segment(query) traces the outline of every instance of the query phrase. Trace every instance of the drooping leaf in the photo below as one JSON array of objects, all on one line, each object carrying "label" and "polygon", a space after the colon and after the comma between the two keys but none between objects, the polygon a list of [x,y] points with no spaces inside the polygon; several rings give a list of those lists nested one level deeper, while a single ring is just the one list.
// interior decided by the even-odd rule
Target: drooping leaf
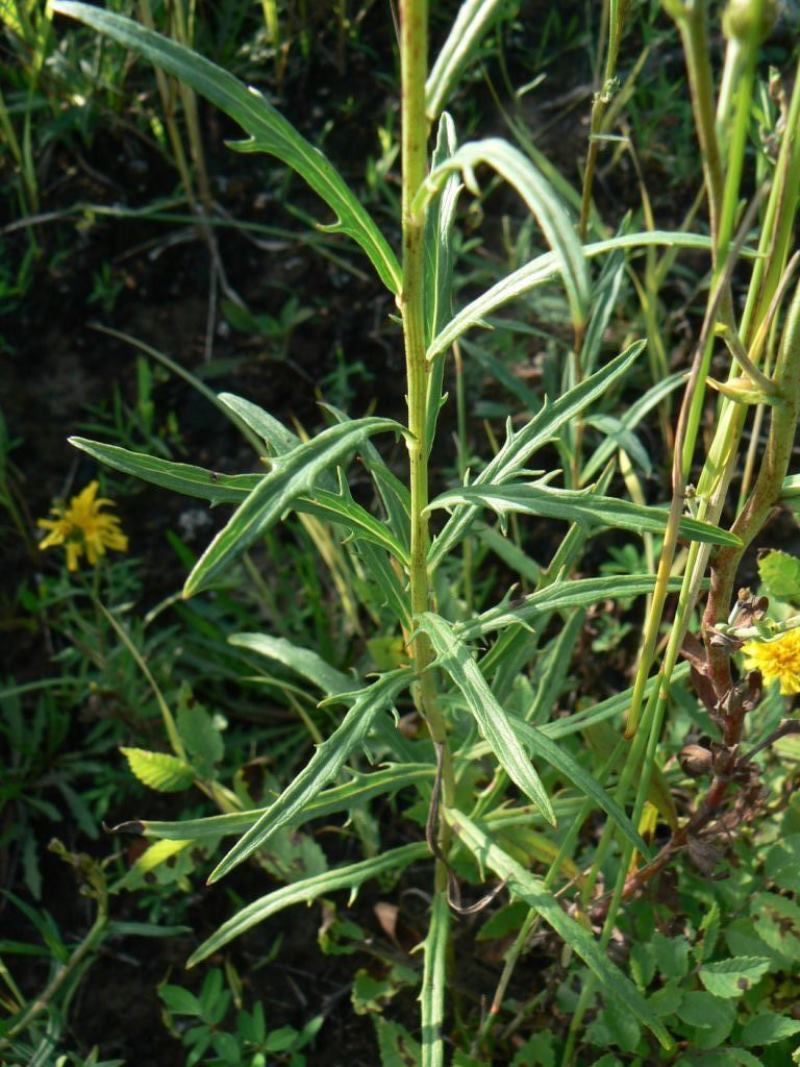
[{"label": "drooping leaf", "polygon": [[332,667],[316,653],[311,650],[298,646],[284,638],[276,638],[265,634],[253,633],[236,633],[228,638],[229,643],[237,647],[245,648],[265,657],[282,663],[322,690],[328,696],[351,692],[354,679]]},{"label": "drooping leaf", "polygon": [[530,159],[509,143],[497,138],[464,144],[447,160],[432,169],[424,185],[425,195],[429,199],[441,188],[453,172],[463,172],[466,183],[474,192],[477,188],[473,169],[482,164],[489,165],[506,181],[513,186],[537,220],[557,260],[569,301],[573,324],[577,329],[583,326],[587,317],[590,290],[588,272],[582,247],[576,235],[574,226],[559,195]]},{"label": "drooping leaf", "polygon": [[464,0],[428,76],[425,89],[426,105],[426,114],[430,122],[435,122],[448,100],[466,66],[475,55],[482,40],[502,8],[502,0]]},{"label": "drooping leaf", "polygon": [[472,853],[483,868],[487,868],[506,881],[509,892],[535,909],[573,951],[582,959],[598,978],[605,994],[613,996],[651,1031],[665,1049],[672,1049],[673,1042],[657,1015],[636,987],[609,958],[587,929],[566,913],[541,880],[529,872],[499,848],[480,826],[455,809],[445,809],[444,815],[459,840]]},{"label": "drooping leaf", "polygon": [[527,753],[518,738],[509,716],[497,701],[466,644],[460,640],[451,624],[438,615],[428,612],[419,616],[416,621],[418,627],[428,635],[437,657],[437,663],[447,672],[463,695],[482,735],[500,764],[511,779],[539,809],[548,821],[555,825],[555,817],[549,798]]},{"label": "drooping leaf", "polygon": [[216,399],[230,412],[240,420],[263,441],[270,455],[282,455],[297,447],[302,443],[300,438],[277,419],[258,405],[235,394],[221,392]]},{"label": "drooping leaf", "polygon": [[[513,512],[596,526],[604,526],[641,532],[664,533],[669,512],[665,509],[637,504],[631,501],[601,496],[582,490],[567,490],[539,484],[506,483],[502,484],[476,484],[446,491],[431,502],[428,509],[451,508],[461,505],[490,507],[502,515]],[[742,541],[735,535],[714,525],[689,517],[682,517],[679,524],[680,535],[687,540],[740,547]]]},{"label": "drooping leaf", "polygon": [[317,796],[327,782],[337,774],[350,754],[364,741],[377,714],[392,703],[402,690],[408,686],[412,671],[407,668],[400,668],[383,675],[366,688],[352,694],[342,694],[333,699],[338,701],[345,695],[352,699],[352,704],[339,725],[327,739],[317,747],[311,760],[219,863],[209,878],[209,882],[216,881],[265,844],[278,829],[290,822]]},{"label": "drooping leaf", "polygon": [[[539,256],[501,280],[457,313],[432,341],[426,354],[429,361],[448,349],[462,334],[475,326],[484,325],[487,317],[504,304],[557,277],[562,272],[562,260],[552,251]],[[589,258],[619,249],[661,245],[685,247],[710,251],[712,246],[708,236],[666,231],[652,231],[619,236],[583,246],[583,255]]]},{"label": "drooping leaf", "polygon": [[370,434],[399,429],[398,424],[389,419],[366,418],[331,427],[279,458],[208,546],[188,577],[184,587],[184,596],[189,597],[208,585],[243,551],[258,537],[268,530],[298,498],[308,494],[321,473],[342,460]]},{"label": "drooping leaf", "polygon": [[392,250],[361,203],[325,156],[301,136],[289,122],[256,90],[246,86],[231,74],[189,49],[126,18],[84,3],[55,0],[51,10],[76,19],[142,55],[153,64],[171,74],[224,111],[250,135],[248,140],[231,146],[243,151],[262,152],[275,156],[298,173],[331,209],[338,220],[329,230],[345,233],[358,243],[370,259],[384,284],[395,296],[400,290],[400,267]]},{"label": "drooping leaf", "polygon": [[133,773],[143,784],[159,792],[177,792],[187,789],[194,782],[194,773],[191,766],[175,756],[165,753],[148,751],[137,748],[123,747],[119,749],[126,758]]},{"label": "drooping leaf", "polygon": [[426,843],[418,842],[388,850],[375,857],[289,884],[254,901],[238,911],[195,951],[186,963],[188,967],[194,966],[249,929],[285,908],[301,902],[307,902],[343,889],[353,892],[365,882],[389,872],[401,870],[414,861],[423,859],[429,854]]}]

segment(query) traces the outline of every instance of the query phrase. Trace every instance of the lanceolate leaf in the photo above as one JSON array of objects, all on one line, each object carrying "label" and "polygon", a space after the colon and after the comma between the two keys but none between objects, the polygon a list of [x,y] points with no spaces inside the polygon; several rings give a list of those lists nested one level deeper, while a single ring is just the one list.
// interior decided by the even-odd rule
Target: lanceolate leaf
[{"label": "lanceolate leaf", "polygon": [[347,889],[352,893],[365,882],[389,872],[401,870],[414,861],[426,858],[429,854],[427,844],[420,842],[399,847],[358,863],[336,869],[289,884],[253,902],[240,910],[197,949],[187,962],[187,966],[193,966],[216,952],[223,946],[255,925],[289,906],[310,901],[340,890]]},{"label": "lanceolate leaf", "polygon": [[246,399],[230,393],[221,393],[216,399],[239,419],[261,439],[267,447],[270,455],[282,455],[303,443],[299,437],[261,407]]},{"label": "lanceolate leaf", "polygon": [[282,663],[322,690],[327,697],[352,691],[354,679],[332,667],[315,652],[293,644],[285,639],[257,633],[238,633],[228,637],[229,643],[235,646],[248,649],[268,658]]},{"label": "lanceolate leaf", "polygon": [[72,436],[69,443],[111,468],[169,490],[215,503],[242,503],[263,479],[264,475],[256,474],[225,475],[191,465],[167,460],[132,451],[116,446]]},{"label": "lanceolate leaf", "polygon": [[598,978],[604,992],[616,998],[623,1008],[634,1014],[655,1036],[665,1049],[672,1049],[673,1042],[655,1012],[636,987],[608,957],[589,931],[564,911],[561,905],[546,888],[543,882],[526,870],[504,851],[498,847],[479,825],[471,821],[462,813],[453,809],[446,809],[444,815],[457,837],[473,854],[481,866],[492,870],[497,876],[506,880],[510,893],[534,908],[572,950],[582,959]]},{"label": "lanceolate leaf", "polygon": [[53,11],[75,18],[142,55],[153,64],[173,75],[228,114],[251,136],[249,140],[232,146],[244,151],[264,152],[275,156],[298,173],[333,211],[338,221],[329,229],[345,233],[356,241],[369,257],[387,288],[395,295],[400,291],[400,269],[392,250],[360,202],[325,156],[302,137],[286,119],[270,105],[261,93],[245,85],[229,73],[193,51],[130,20],[87,4],[57,0],[52,5]]},{"label": "lanceolate leaf", "polygon": [[621,807],[611,796],[570,754],[564,746],[560,746],[539,729],[520,719],[515,718],[511,720],[513,728],[524,745],[536,756],[542,759],[558,771],[578,789],[597,803],[619,828],[622,833],[645,857],[649,857],[650,850]]},{"label": "lanceolate leaf", "polygon": [[[518,431],[513,431],[509,420],[505,443],[497,454],[472,483],[473,487],[485,484],[497,484],[512,478],[523,468],[530,457],[557,433],[564,424],[574,418],[628,371],[645,346],[644,340],[632,345],[598,371],[564,394],[551,404],[546,401],[528,424]],[[471,504],[456,508],[440,534],[434,539],[429,552],[429,565],[434,569],[467,531],[481,508]]]},{"label": "lanceolate leaf", "polygon": [[[348,811],[374,797],[433,780],[435,771],[433,764],[396,764],[368,774],[356,773],[351,781],[323,790],[313,799],[308,802],[290,823],[296,827],[308,821],[344,811]],[[164,821],[136,820],[114,827],[114,832],[137,833],[149,838],[176,840],[200,840],[244,833],[258,821],[268,809],[260,808],[245,811],[180,821]]]},{"label": "lanceolate leaf", "polygon": [[[473,327],[485,324],[486,317],[508,302],[555,278],[562,272],[563,264],[559,256],[552,251],[539,256],[501,280],[457,313],[432,341],[427,352],[427,358],[431,359],[448,350],[463,333]],[[650,245],[664,245],[711,250],[711,243],[708,237],[685,233],[675,233],[667,231],[651,231],[620,236],[583,246],[583,255],[588,258],[623,248],[632,248]]]},{"label": "lanceolate leaf", "polygon": [[275,460],[273,467],[263,478],[207,548],[189,575],[184,588],[184,596],[190,596],[207,586],[245,549],[279,519],[298,498],[309,493],[317,478],[324,470],[341,461],[370,434],[399,429],[398,424],[389,419],[365,418],[328,428],[312,439]]},{"label": "lanceolate leaf", "polygon": [[364,741],[377,714],[392,703],[409,682],[412,672],[407,668],[402,668],[383,675],[368,687],[349,695],[353,703],[337,728],[315,751],[310,761],[277,799],[226,855],[210,876],[209,882],[216,881],[266,843],[277,830],[291,821],[322,789],[339,771],[350,754]]},{"label": "lanceolate leaf", "polygon": [[[448,491],[436,498],[429,506],[431,510],[464,504],[490,507],[502,515],[513,512],[596,526],[606,526],[638,532],[664,533],[668,515],[665,509],[597,495],[586,491],[565,490],[543,485],[511,483],[471,485]],[[688,540],[739,547],[741,543],[737,536],[711,524],[684,516],[679,523],[680,536]]]},{"label": "lanceolate leaf", "polygon": [[489,165],[515,188],[537,220],[557,260],[569,301],[573,324],[576,328],[583,327],[587,317],[590,287],[588,273],[582,247],[575,233],[574,226],[558,194],[531,161],[517,149],[504,140],[493,138],[463,145],[451,158],[432,170],[425,184],[425,194],[428,199],[439,189],[453,171],[463,171],[467,185],[474,191],[476,187],[473,169],[483,163]]},{"label": "lanceolate leaf", "polygon": [[551,804],[538,775],[507,714],[497,701],[468,648],[459,638],[450,624],[434,613],[423,613],[416,621],[419,628],[428,634],[437,657],[436,661],[449,675],[462,693],[483,737],[510,778],[537,806],[548,821],[555,824],[555,818]]},{"label": "lanceolate leaf", "polygon": [[409,558],[407,550],[394,535],[388,525],[372,515],[364,508],[354,501],[346,485],[342,485],[341,490],[336,493],[321,489],[314,489],[313,496],[301,498],[295,505],[296,511],[339,525],[355,538],[367,540],[388,552],[403,566],[407,566]]},{"label": "lanceolate leaf", "polygon": [[[456,625],[456,631],[463,640],[471,640],[516,623],[535,623],[539,616],[554,611],[589,605],[609,599],[622,599],[652,593],[656,577],[651,574],[619,575],[597,578],[558,581],[517,601],[502,603],[468,622]],[[676,578],[669,580],[668,590],[679,592],[683,580]]]},{"label": "lanceolate leaf", "polygon": [[[663,378],[631,404],[620,418],[621,425],[628,431],[633,430],[645,415],[661,402],[685,380],[685,375],[681,372]],[[616,440],[607,436],[590,457],[581,473],[581,484],[590,481],[595,474],[600,471],[612,456],[617,446]]]},{"label": "lanceolate leaf", "polygon": [[464,0],[443,46],[426,81],[426,113],[429,120],[434,123],[445,106],[463,70],[478,49],[482,40],[502,6],[502,0]]}]

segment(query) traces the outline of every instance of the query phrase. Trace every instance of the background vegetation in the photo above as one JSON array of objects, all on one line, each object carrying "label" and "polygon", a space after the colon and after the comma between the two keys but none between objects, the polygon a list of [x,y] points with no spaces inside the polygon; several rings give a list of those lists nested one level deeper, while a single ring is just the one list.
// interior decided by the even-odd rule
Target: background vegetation
[{"label": "background vegetation", "polygon": [[[789,3],[444,3],[431,5],[428,94],[402,98],[398,12],[373,0],[106,3],[252,85],[334,164],[389,250],[385,257],[330,231],[307,160],[231,151],[241,124],[140,54],[148,45],[100,34],[32,0],[2,0],[0,304],[0,537],[3,551],[0,822],[0,1061],[12,1064],[514,1064],[793,1064],[800,1031],[800,810],[795,791],[800,746],[790,700],[800,690],[795,435],[798,395],[794,239],[799,167],[796,9]],[[313,476],[233,560],[204,553],[237,504],[308,442]],[[422,188],[428,213],[423,326],[432,382],[414,416],[409,301],[397,308],[391,279]],[[431,586],[414,598],[414,516],[424,513],[407,473],[408,451],[423,439],[430,445]],[[420,183],[400,119],[427,106],[440,197]],[[342,724],[366,706],[371,718],[341,741]]]}]

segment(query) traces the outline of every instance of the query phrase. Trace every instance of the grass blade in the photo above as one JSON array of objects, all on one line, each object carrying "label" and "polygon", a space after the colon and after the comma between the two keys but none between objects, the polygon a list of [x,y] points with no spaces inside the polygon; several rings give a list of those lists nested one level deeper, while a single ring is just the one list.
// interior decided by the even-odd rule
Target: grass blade
[{"label": "grass blade", "polygon": [[617,826],[623,834],[644,857],[649,858],[650,850],[621,807],[613,798],[570,754],[564,747],[559,745],[539,729],[520,719],[511,719],[513,728],[524,745],[537,757],[542,759],[559,772],[586,796],[594,800],[597,804]]}]

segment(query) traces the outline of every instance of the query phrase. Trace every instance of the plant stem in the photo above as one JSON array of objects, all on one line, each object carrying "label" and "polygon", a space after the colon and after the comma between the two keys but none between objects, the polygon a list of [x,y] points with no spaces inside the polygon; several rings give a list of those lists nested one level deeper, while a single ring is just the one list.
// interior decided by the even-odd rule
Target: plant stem
[{"label": "plant stem", "polygon": [[[430,594],[427,558],[429,543],[429,521],[425,510],[428,503],[428,450],[426,438],[429,370],[425,355],[424,294],[424,209],[414,209],[414,197],[424,182],[427,166],[427,122],[425,112],[425,86],[427,71],[427,0],[403,0],[400,6],[402,103],[402,245],[403,286],[399,300],[403,323],[407,382],[409,475],[410,487],[410,545],[409,590],[411,616],[419,616],[430,608]],[[416,698],[434,744],[443,747],[441,785],[443,802],[447,807],[453,802],[453,774],[443,715],[437,705],[435,679],[430,670],[433,654],[427,634],[417,633],[412,641],[412,655],[418,679]],[[445,888],[447,872],[442,863],[437,861],[437,889]],[[446,832],[440,821],[440,849],[444,853]]]}]

